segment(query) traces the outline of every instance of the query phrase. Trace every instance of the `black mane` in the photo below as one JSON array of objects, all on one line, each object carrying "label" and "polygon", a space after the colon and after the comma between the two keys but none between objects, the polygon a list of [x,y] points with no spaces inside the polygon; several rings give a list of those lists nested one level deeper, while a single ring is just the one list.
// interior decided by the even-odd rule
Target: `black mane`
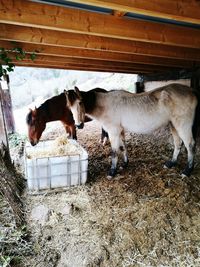
[{"label": "black mane", "polygon": [[32,113],[30,110],[26,117],[26,123],[29,125],[31,125],[32,121]]}]

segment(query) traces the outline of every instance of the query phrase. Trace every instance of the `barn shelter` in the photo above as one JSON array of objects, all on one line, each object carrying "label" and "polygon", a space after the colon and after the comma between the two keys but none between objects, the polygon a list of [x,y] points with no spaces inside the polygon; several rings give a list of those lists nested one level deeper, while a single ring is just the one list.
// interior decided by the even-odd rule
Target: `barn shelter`
[{"label": "barn shelter", "polygon": [[137,86],[139,91],[143,89],[143,82],[158,80],[191,79],[191,86],[199,88],[200,42],[200,1],[173,1],[169,0],[162,2],[158,0],[148,1],[131,1],[127,0],[107,1],[96,0],[87,1],[77,0],[73,1],[57,0],[32,1],[20,0],[0,0],[0,46],[8,51],[15,47],[19,47],[28,53],[36,53],[35,61],[27,58],[21,61],[15,59],[14,54],[10,56],[16,66],[25,66],[55,68],[78,70],[129,73],[139,74]]},{"label": "barn shelter", "polygon": [[[109,146],[104,149],[98,145],[99,132],[95,133],[91,143],[85,141],[89,130],[86,126],[85,132],[78,137],[81,143],[86,145],[91,157],[90,173],[91,185],[69,191],[63,194],[37,198],[31,197],[23,203],[18,198],[18,193],[15,189],[16,184],[8,182],[13,180],[13,174],[2,176],[1,184],[6,185],[13,194],[7,194],[19,224],[22,223],[22,206],[15,203],[25,204],[28,211],[34,210],[32,219],[34,223],[29,226],[33,228],[38,249],[35,262],[27,260],[27,266],[73,266],[74,261],[77,267],[88,266],[183,266],[199,266],[199,162],[196,167],[196,173],[189,179],[181,180],[178,175],[180,167],[176,170],[164,171],[160,166],[169,154],[170,148],[166,136],[163,132],[148,139],[147,137],[128,136],[129,151],[131,160],[129,170],[109,183],[102,175],[108,166],[106,157],[110,154]],[[139,1],[121,0],[68,1],[62,0],[33,1],[19,0],[0,0],[0,46],[8,51],[15,47],[19,47],[30,54],[34,52],[37,56],[33,61],[27,57],[21,61],[15,60],[15,54],[10,54],[16,66],[51,68],[72,70],[95,71],[138,74],[138,92],[147,86],[147,82],[177,80],[182,79],[199,90],[200,44],[200,1],[176,0],[143,0]],[[5,115],[1,104],[0,109],[0,140],[7,142]],[[38,202],[42,204],[45,220],[38,223],[34,216],[38,209]],[[163,141],[158,142],[158,135]],[[59,129],[58,134],[63,133]]]}]

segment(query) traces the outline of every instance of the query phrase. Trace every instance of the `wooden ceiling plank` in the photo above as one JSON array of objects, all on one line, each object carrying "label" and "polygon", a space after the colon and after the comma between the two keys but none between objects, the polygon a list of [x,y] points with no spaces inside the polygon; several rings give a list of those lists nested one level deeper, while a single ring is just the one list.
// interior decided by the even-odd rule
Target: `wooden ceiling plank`
[{"label": "wooden ceiling plank", "polygon": [[27,27],[13,25],[1,24],[0,22],[0,39],[4,40],[29,43],[38,44],[50,45],[64,47],[72,47],[86,49],[92,49],[102,51],[118,52],[122,53],[135,54],[165,58],[170,58],[185,59],[193,61],[197,60],[198,62],[200,59],[200,50],[197,49],[173,47],[159,44],[151,44],[134,41],[122,40],[104,37],[91,36],[87,35],[78,34],[74,33],[60,32],[54,30],[50,30]]},{"label": "wooden ceiling plank", "polygon": [[200,47],[200,30],[167,24],[131,19],[119,18],[98,13],[83,11],[83,10],[67,8],[63,7],[20,0],[0,0],[0,22],[4,23],[36,27],[48,29],[94,35],[97,36],[103,36],[115,38],[141,41],[151,43],[156,43],[183,47],[198,48]]},{"label": "wooden ceiling plank", "polygon": [[[193,62],[184,60],[170,59],[166,59],[164,60],[160,58],[156,57],[148,57],[141,55],[127,54],[121,53],[117,53],[106,51],[89,50],[87,49],[73,48],[42,45],[31,44],[23,43],[15,43],[15,47],[21,47],[26,53],[30,53],[34,52],[39,55],[44,55],[62,57],[90,59],[92,60],[95,59],[105,61],[110,61],[136,63],[157,65],[164,66],[182,67],[186,68],[190,68],[193,66]],[[8,41],[4,41],[0,40],[0,47],[4,47],[7,51],[12,50],[14,44]]]},{"label": "wooden ceiling plank", "polygon": [[111,9],[118,10],[122,12],[130,12],[138,14],[156,17],[191,23],[200,24],[200,1],[191,0],[193,1],[166,0],[161,2],[160,0],[139,0],[141,1],[135,0],[72,0],[72,2],[78,3]]},{"label": "wooden ceiling plank", "polygon": [[68,63],[60,64],[59,64],[55,62],[49,62],[43,63],[45,62],[39,62],[21,61],[16,61],[13,63],[17,66],[28,67],[35,67],[61,69],[77,70],[82,71],[82,70],[89,71],[107,72],[120,73],[127,73],[131,74],[144,73],[152,73],[153,71],[149,69],[150,70],[144,69],[127,69],[113,68],[109,67],[99,68],[98,66],[94,66],[76,65]]},{"label": "wooden ceiling plank", "polygon": [[[37,55],[36,59],[33,61],[36,62],[37,63],[38,61],[43,62],[55,62],[63,64],[66,63],[75,64],[80,65],[78,64],[85,65],[95,65],[101,67],[108,67],[124,69],[136,69],[134,68],[144,69],[149,68],[153,70],[165,70],[170,68],[173,69],[177,69],[177,67],[157,66],[159,65],[152,66],[151,64],[147,65],[148,64],[131,63],[117,62],[109,61],[95,60],[79,58],[73,58],[59,57],[51,56]],[[27,57],[26,60],[27,61],[32,61],[32,60]],[[14,56],[10,55],[11,59],[15,59]]]}]

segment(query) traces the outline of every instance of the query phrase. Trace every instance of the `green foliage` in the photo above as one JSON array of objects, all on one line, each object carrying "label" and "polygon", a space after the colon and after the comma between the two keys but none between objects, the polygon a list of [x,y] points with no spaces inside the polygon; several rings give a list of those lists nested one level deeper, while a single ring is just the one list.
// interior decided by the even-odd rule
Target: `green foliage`
[{"label": "green foliage", "polygon": [[[15,59],[19,61],[25,59],[27,55],[25,51],[21,48],[19,47],[15,47],[9,50],[6,49],[2,47],[0,47],[0,80],[2,76],[6,75],[10,72],[14,71],[14,69],[15,65],[12,63],[12,59],[11,55],[14,55]],[[32,60],[33,60],[37,57],[36,56],[35,52],[32,53],[27,56]]]},{"label": "green foliage", "polygon": [[27,141],[27,136],[25,135],[21,135],[17,133],[12,134],[8,135],[8,137],[9,143],[11,147],[16,147],[20,145],[22,145],[20,144]]},{"label": "green foliage", "polygon": [[10,266],[11,258],[12,257],[6,256],[1,256],[0,259],[0,263],[1,265],[0,266],[5,267],[6,267]]},{"label": "green foliage", "polygon": [[1,232],[1,239],[2,243],[0,259],[0,265],[1,267],[20,266],[25,256],[33,254],[32,253],[32,244],[30,240],[29,242],[29,234],[28,234],[26,225],[24,225],[19,229],[14,229],[16,228],[10,226],[10,230],[8,226],[6,228],[4,225],[3,230],[5,230]]}]

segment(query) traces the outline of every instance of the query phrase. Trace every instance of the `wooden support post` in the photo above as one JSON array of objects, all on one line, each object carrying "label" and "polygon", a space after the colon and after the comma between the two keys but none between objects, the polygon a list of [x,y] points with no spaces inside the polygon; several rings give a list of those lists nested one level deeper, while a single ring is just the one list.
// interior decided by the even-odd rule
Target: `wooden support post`
[{"label": "wooden support post", "polygon": [[8,149],[8,141],[6,129],[5,119],[3,110],[2,97],[2,93],[1,82],[0,84],[0,149],[3,145],[6,146]]},{"label": "wooden support post", "polygon": [[7,75],[5,75],[2,82],[2,102],[3,110],[5,119],[6,129],[8,134],[16,132],[15,131],[15,126],[13,113],[11,97],[10,92],[9,80],[9,76]]},{"label": "wooden support post", "polygon": [[200,92],[200,79],[198,75],[193,75],[191,78],[190,82],[190,86],[194,89]]},{"label": "wooden support post", "polygon": [[140,93],[144,92],[144,83],[142,82],[136,82],[136,93]]}]

